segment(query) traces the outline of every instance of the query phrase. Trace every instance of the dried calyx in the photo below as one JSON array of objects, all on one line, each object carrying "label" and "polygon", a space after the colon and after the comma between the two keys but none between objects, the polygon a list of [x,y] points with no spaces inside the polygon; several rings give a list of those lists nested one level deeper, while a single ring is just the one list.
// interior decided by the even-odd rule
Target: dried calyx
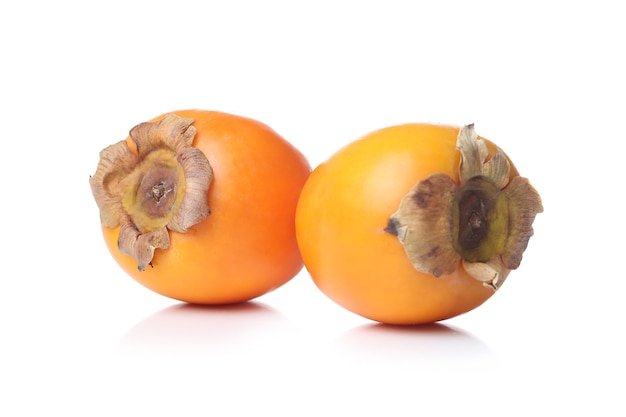
[{"label": "dried calyx", "polygon": [[459,185],[447,174],[437,173],[416,184],[402,200],[398,209],[390,218],[386,231],[398,237],[414,267],[419,271],[429,273],[437,277],[455,272],[460,261],[468,274],[494,290],[498,289],[504,280],[504,270],[516,269],[520,264],[522,256],[533,233],[532,224],[537,213],[543,211],[540,196],[526,178],[516,176],[510,180],[510,163],[499,147],[493,156],[488,159],[488,149],[484,139],[478,137],[472,124],[460,129],[457,140],[457,148],[461,153]]},{"label": "dried calyx", "polygon": [[196,130],[191,119],[169,114],[159,121],[139,124],[130,131],[130,141],[121,141],[102,150],[96,172],[90,179],[91,188],[100,212],[102,226],[111,228],[120,226],[118,245],[120,252],[132,257],[137,261],[139,270],[144,270],[152,261],[155,249],[167,249],[169,245],[169,230],[184,232],[190,227],[205,219],[210,214],[207,196],[213,172],[204,153],[192,145]]}]

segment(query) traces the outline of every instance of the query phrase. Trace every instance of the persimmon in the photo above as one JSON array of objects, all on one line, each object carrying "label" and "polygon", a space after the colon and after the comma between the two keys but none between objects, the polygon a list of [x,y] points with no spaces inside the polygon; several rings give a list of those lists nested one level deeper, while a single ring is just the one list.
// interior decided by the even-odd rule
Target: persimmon
[{"label": "persimmon", "polygon": [[298,149],[265,124],[249,118],[215,111],[199,110],[181,110],[162,115],[134,127],[126,139],[106,148],[101,152],[97,171],[90,179],[90,184],[100,211],[104,241],[115,261],[136,281],[155,292],[174,299],[197,304],[222,304],[246,301],[273,290],[293,278],[303,267],[295,235],[295,211],[300,192],[311,170],[309,163]]},{"label": "persimmon", "polygon": [[532,223],[537,213],[543,211],[540,197],[525,178],[521,177],[509,158],[493,143],[477,136],[472,125],[462,127],[427,124],[405,124],[380,129],[348,144],[313,170],[302,191],[296,214],[296,234],[305,266],[319,289],[344,308],[372,320],[392,324],[416,324],[440,321],[468,312],[485,302],[501,286],[511,270],[517,268],[532,232]]}]

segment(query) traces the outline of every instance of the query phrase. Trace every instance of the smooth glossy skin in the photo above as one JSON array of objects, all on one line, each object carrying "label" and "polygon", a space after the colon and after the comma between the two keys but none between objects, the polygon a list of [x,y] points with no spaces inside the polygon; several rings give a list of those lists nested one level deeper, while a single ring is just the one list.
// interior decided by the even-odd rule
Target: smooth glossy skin
[{"label": "smooth glossy skin", "polygon": [[336,303],[355,313],[376,321],[392,324],[411,324],[428,323],[450,318],[473,309],[488,299],[494,292],[466,274],[460,265],[453,274],[437,278],[414,269],[398,239],[384,230],[390,217],[397,209],[400,201],[416,183],[437,172],[446,173],[458,182],[459,153],[455,147],[459,129],[455,127],[421,124],[409,124],[382,129],[372,133],[346,146],[314,170],[302,191],[296,215],[297,238],[305,265],[317,286]]},{"label": "smooth glossy skin", "polygon": [[208,198],[211,215],[184,234],[170,231],[171,246],[165,250],[157,249],[152,262],[143,272],[137,270],[137,261],[120,253],[116,247],[120,228],[111,229],[103,228],[104,237],[111,254],[127,273],[144,286],[162,295],[191,303],[206,304],[221,304],[241,302],[255,298],[276,288],[287,282],[301,270],[302,262],[296,242],[294,217],[299,194],[310,172],[310,164],[297,149],[264,124],[248,118],[217,112],[193,110],[173,112],[182,117],[195,119],[194,125],[198,131],[193,145],[203,151],[212,166],[214,178],[210,186]]}]

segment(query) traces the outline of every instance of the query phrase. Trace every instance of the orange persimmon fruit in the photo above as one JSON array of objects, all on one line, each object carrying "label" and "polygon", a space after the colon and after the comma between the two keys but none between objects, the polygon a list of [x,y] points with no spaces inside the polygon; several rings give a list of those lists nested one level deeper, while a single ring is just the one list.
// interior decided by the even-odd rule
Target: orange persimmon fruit
[{"label": "orange persimmon fruit", "polygon": [[526,179],[521,177],[507,156],[491,142],[477,136],[472,125],[462,127],[428,124],[405,124],[380,129],[346,145],[313,170],[302,191],[296,213],[296,234],[305,266],[319,289],[339,305],[352,312],[375,321],[401,325],[430,323],[450,318],[474,309],[494,294],[512,269],[517,268],[532,232],[531,223],[542,208],[539,196]]},{"label": "orange persimmon fruit", "polygon": [[159,294],[182,301],[199,304],[223,304],[247,301],[273,290],[293,278],[303,267],[295,235],[295,211],[300,192],[311,170],[307,160],[300,151],[265,124],[252,119],[216,111],[198,110],[182,110],[165,114],[134,127],[126,139],[101,151],[97,173],[90,178],[91,187],[100,211],[104,241],[115,261],[137,282]]}]

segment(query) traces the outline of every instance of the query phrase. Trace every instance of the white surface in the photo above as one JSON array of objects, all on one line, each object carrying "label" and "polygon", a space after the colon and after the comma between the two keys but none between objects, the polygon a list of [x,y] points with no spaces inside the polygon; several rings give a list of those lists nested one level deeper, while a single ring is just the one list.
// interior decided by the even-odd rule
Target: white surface
[{"label": "white surface", "polygon": [[[0,7],[0,106],[2,126],[2,271],[0,275],[0,415],[257,415],[563,415],[624,416],[624,332],[625,302],[623,186],[625,64],[623,59],[624,15],[619,2],[377,2],[194,2],[109,3],[41,2],[4,2]],[[87,185],[102,148],[123,138],[134,124],[170,110],[194,107],[232,112],[262,120],[295,144],[317,165],[339,147],[374,129],[402,122],[475,123],[478,133],[498,143],[541,193],[545,204],[520,270],[514,272],[499,293],[476,310],[432,327],[399,329],[377,325],[341,309],[316,289],[305,272],[278,290],[244,306],[200,309],[182,305],[141,288],[112,262],[100,237],[97,210]]]}]

